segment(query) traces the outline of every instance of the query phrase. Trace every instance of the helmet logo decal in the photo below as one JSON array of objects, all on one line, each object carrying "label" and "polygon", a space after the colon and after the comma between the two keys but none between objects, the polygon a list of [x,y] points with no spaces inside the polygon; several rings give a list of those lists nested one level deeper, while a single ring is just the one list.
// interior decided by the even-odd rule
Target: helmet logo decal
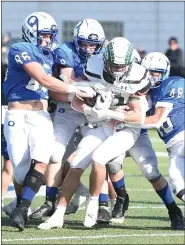
[{"label": "helmet logo decal", "polygon": [[27,22],[29,26],[30,25],[34,30],[36,30],[38,22],[38,18],[35,16],[31,16],[28,20]]},{"label": "helmet logo decal", "polygon": [[57,26],[56,25],[52,25],[51,28],[51,30],[56,30],[57,28]]},{"label": "helmet logo decal", "polygon": [[114,56],[114,52],[112,43],[110,42],[107,47],[108,55],[107,53],[108,56],[108,60],[110,57],[110,62],[113,63],[114,63],[114,59],[115,61]]},{"label": "helmet logo decal", "polygon": [[98,40],[98,35],[96,34],[90,34],[88,37],[88,39],[93,40]]},{"label": "helmet logo decal", "polygon": [[131,57],[133,52],[133,48],[130,44],[128,47],[128,48],[125,58],[125,64],[127,64],[131,63]]}]

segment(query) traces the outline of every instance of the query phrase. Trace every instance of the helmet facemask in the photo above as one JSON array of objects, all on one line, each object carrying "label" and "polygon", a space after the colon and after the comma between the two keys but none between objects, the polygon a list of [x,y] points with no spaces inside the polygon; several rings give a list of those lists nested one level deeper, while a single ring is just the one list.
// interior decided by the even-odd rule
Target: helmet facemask
[{"label": "helmet facemask", "polygon": [[[99,53],[104,44],[104,41],[106,40],[98,40],[98,36],[95,34],[90,34],[88,38],[88,39],[84,37],[78,37],[74,39],[74,44],[75,42],[76,49],[78,53],[81,57],[85,58],[93,54],[94,55]],[[93,47],[95,48],[91,50],[93,51],[91,52],[87,49],[91,49],[91,47]],[[84,44],[88,45],[87,46],[87,47],[83,47]],[[90,48],[89,48],[88,48],[89,45]]]},{"label": "helmet facemask", "polygon": [[[120,49],[122,53],[123,41],[121,38],[121,43],[115,44],[111,41],[107,46],[104,53],[104,75],[109,79],[106,81],[112,84],[118,84],[123,82],[130,72],[131,69],[134,62],[133,49],[131,45],[132,44],[128,45],[127,44],[126,51],[121,54],[121,58],[120,55]],[[117,37],[118,41],[120,40]],[[114,40],[117,38],[113,39]]]},{"label": "helmet facemask", "polygon": [[151,89],[152,87],[152,89],[155,88],[159,87],[162,81],[166,79],[169,75],[167,75],[167,70],[159,69],[149,69],[152,83]]},{"label": "helmet facemask", "polygon": [[109,78],[111,83],[114,84],[118,84],[124,81],[125,79],[128,75],[131,69],[132,65],[132,63],[125,65],[121,65],[112,63],[112,64],[107,61],[104,60],[104,70],[107,74],[107,75]]},{"label": "helmet facemask", "polygon": [[93,19],[84,19],[84,20],[80,22],[75,26],[73,35],[73,39],[76,49],[77,53],[83,58],[85,58],[91,55],[98,54],[101,50],[104,44],[106,38],[102,27],[99,22]]}]

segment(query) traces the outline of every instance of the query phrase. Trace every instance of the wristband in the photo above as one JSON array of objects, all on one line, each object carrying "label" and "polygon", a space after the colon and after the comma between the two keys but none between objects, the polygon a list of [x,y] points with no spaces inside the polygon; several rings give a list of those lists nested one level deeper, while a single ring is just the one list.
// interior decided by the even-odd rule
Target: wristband
[{"label": "wristband", "polygon": [[69,102],[73,102],[72,101],[75,95],[74,93],[72,93],[68,94],[68,98],[67,96]]}]

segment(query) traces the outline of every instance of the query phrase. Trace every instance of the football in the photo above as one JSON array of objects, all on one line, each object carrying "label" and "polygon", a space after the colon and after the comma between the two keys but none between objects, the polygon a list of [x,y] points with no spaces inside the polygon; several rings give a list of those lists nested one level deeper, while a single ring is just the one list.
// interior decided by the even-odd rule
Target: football
[{"label": "football", "polygon": [[84,98],[84,101],[88,106],[93,107],[95,105],[98,94],[97,95],[91,98]]}]

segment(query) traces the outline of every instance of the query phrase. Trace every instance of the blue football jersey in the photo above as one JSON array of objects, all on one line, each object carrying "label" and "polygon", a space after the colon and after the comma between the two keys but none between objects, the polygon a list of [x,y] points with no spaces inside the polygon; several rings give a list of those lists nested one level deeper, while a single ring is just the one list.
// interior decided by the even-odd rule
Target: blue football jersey
[{"label": "blue football jersey", "polygon": [[8,101],[18,101],[35,100],[48,99],[48,89],[42,86],[37,82],[29,76],[29,75],[24,69],[24,65],[31,62],[38,62],[44,69],[47,74],[52,74],[52,66],[54,61],[53,54],[44,55],[41,49],[31,43],[23,42],[13,44],[9,51],[8,58],[8,65],[7,74],[4,81],[3,87],[5,96]]},{"label": "blue football jersey", "polygon": [[76,78],[82,78],[83,74],[83,67],[85,62],[85,58],[80,57],[77,52],[75,46],[73,42],[66,42],[61,45],[55,50],[55,63],[58,64],[59,64],[65,67],[69,67],[73,68],[75,75]]},{"label": "blue football jersey", "polygon": [[158,133],[161,139],[166,143],[175,136],[175,135],[184,130],[185,120],[185,114],[184,87],[185,82],[184,78],[176,76],[172,77],[170,77],[164,80],[159,87],[151,90],[150,92],[150,96],[152,101],[153,107],[152,109],[154,114],[154,112],[156,103],[161,102],[159,103],[165,107],[165,103],[167,106],[167,103],[172,105],[172,109],[168,115],[167,119],[163,124],[158,130]]}]

